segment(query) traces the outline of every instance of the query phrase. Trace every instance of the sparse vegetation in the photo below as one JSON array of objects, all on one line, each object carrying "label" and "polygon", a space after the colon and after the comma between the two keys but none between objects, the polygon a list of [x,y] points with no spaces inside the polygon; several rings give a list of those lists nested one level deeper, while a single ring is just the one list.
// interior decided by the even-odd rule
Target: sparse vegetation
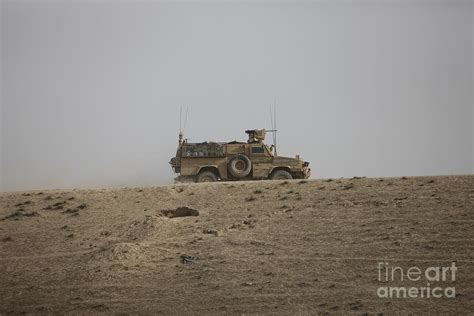
[{"label": "sparse vegetation", "polygon": [[245,200],[245,201],[249,202],[254,201],[257,199],[253,196],[248,196],[250,197],[246,197]]},{"label": "sparse vegetation", "polygon": [[62,212],[65,213],[70,213],[70,214],[79,212],[79,209],[77,208],[69,208],[64,211]]},{"label": "sparse vegetation", "polygon": [[36,211],[30,212],[18,211],[16,211],[11,214],[4,217],[3,220],[14,219],[12,220],[17,220],[22,217],[30,217],[41,216]]},{"label": "sparse vegetation", "polygon": [[210,234],[216,236],[218,236],[218,231],[214,229],[204,229],[203,232],[203,234]]}]

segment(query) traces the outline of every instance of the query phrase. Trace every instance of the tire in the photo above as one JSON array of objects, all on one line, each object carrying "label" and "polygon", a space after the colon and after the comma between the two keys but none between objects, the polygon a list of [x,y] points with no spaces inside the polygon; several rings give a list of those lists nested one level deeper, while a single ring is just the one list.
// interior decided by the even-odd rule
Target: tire
[{"label": "tire", "polygon": [[218,180],[216,175],[214,172],[210,171],[203,171],[199,173],[196,179],[196,182],[200,183],[201,182],[215,182]]},{"label": "tire", "polygon": [[229,163],[228,164],[228,170],[231,175],[237,178],[240,178],[245,177],[250,174],[250,173],[252,166],[250,159],[247,156],[243,155],[237,155],[230,159]]},{"label": "tire", "polygon": [[293,179],[292,175],[287,171],[283,170],[277,170],[273,172],[272,173],[270,177],[271,180],[278,180]]}]

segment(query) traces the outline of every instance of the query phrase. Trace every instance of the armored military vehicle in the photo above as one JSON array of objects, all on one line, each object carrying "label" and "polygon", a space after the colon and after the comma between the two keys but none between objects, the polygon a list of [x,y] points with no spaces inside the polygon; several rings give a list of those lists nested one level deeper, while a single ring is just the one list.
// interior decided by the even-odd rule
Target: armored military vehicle
[{"label": "armored military vehicle", "polygon": [[211,182],[218,181],[278,179],[304,179],[310,176],[309,162],[303,161],[298,155],[294,158],[277,156],[273,145],[269,147],[264,142],[266,133],[265,129],[246,130],[248,137],[247,142],[212,142],[190,143],[183,138],[183,132],[179,133],[179,145],[175,157],[171,158],[170,164],[173,170],[179,176],[174,180],[179,181]]}]

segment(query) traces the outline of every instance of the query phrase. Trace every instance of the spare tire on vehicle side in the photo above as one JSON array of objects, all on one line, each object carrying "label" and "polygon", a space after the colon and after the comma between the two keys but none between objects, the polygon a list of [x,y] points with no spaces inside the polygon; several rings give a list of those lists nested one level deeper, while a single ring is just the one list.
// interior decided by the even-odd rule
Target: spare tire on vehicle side
[{"label": "spare tire on vehicle side", "polygon": [[250,174],[250,173],[252,166],[250,159],[247,156],[243,155],[238,155],[231,158],[228,163],[228,170],[231,175],[237,178],[240,178],[245,177]]}]

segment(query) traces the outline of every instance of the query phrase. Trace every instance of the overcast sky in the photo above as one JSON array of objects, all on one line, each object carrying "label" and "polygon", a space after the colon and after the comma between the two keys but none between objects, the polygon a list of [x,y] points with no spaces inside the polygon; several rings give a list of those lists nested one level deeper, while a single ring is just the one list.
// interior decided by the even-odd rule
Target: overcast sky
[{"label": "overcast sky", "polygon": [[3,1],[1,17],[1,71],[2,77],[0,191],[52,188],[128,186],[170,183],[173,177],[168,161],[175,154],[179,125],[179,106],[190,106],[185,135],[192,141],[217,141],[246,140],[244,129],[270,127],[269,106],[277,99],[279,154],[290,156],[298,154],[311,163],[313,178],[331,177],[465,174],[474,172],[473,49],[473,1],[409,1],[221,2],[199,1],[178,3],[141,1]]}]

